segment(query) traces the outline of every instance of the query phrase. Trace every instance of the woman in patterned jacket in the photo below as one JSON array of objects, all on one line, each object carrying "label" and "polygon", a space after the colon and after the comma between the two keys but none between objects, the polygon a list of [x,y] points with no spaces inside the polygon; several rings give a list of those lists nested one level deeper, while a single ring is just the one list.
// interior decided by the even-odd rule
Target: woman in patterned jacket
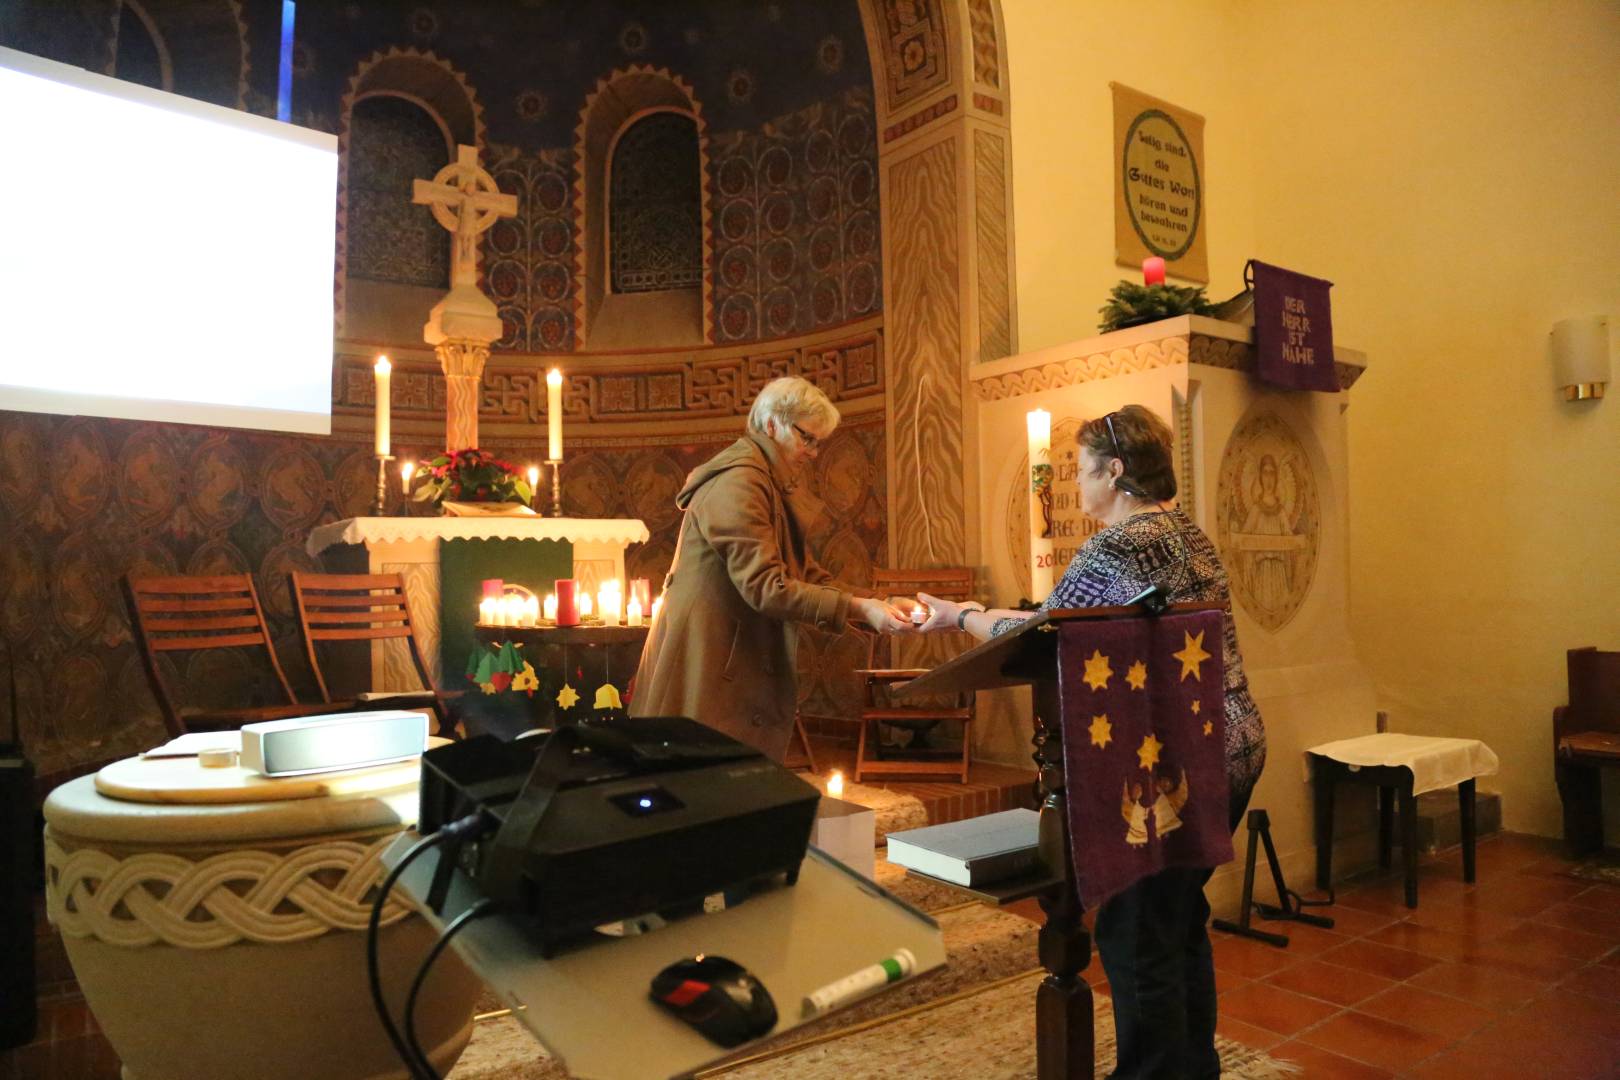
[{"label": "woman in patterned jacket", "polygon": [[[1231,828],[1241,820],[1266,758],[1264,727],[1248,688],[1231,613],[1228,576],[1211,541],[1176,503],[1169,425],[1145,407],[1132,405],[1087,423],[1080,429],[1078,483],[1081,509],[1105,526],[1080,548],[1040,610],[1125,604],[1150,586],[1158,586],[1173,601],[1217,602],[1226,606],[1223,629],[1225,754]],[[1211,871],[1177,867],[1149,877],[1103,903],[1097,914],[1094,934],[1113,995],[1118,1053],[1114,1078],[1218,1078],[1221,1069],[1214,1045],[1216,1001],[1212,956],[1206,925],[1210,910],[1202,891]],[[1009,630],[1035,613],[1006,610],[985,611],[924,595],[932,613],[923,630],[962,629],[983,640]]]}]

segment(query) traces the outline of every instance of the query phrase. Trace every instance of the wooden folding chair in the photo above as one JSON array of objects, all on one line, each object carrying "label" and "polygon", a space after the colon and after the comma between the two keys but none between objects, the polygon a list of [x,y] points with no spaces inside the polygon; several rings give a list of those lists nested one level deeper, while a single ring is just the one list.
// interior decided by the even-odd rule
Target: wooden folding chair
[{"label": "wooden folding chair", "polygon": [[[231,729],[248,723],[344,711],[354,703],[329,701],[312,705],[298,703],[275,653],[251,575],[125,577],[123,584],[131,620],[148,677],[171,737],[191,731]],[[183,708],[164,676],[157,654],[223,648],[263,650],[285,703],[214,709]]]},{"label": "wooden folding chair", "polygon": [[423,690],[363,694],[359,699],[359,708],[432,708],[438,722],[438,735],[450,736],[454,727],[446,702],[448,696],[434,685],[417,639],[401,573],[361,575],[325,574],[294,572],[289,575],[292,597],[307,655],[324,701],[332,698],[315,646],[316,641],[404,641]]},{"label": "wooden folding chair", "polygon": [[[867,775],[908,776],[966,781],[970,760],[972,723],[975,712],[975,695],[970,691],[957,695],[949,705],[895,705],[886,688],[923,675],[928,668],[893,666],[893,635],[873,634],[869,647],[867,668],[855,672],[863,679],[864,691],[855,773],[857,783]],[[923,570],[873,569],[872,589],[879,598],[912,597],[922,591],[942,599],[960,601],[971,599],[973,577],[971,568],[954,567]],[[948,721],[961,724],[961,753],[922,747],[936,727]],[[886,748],[881,745],[884,727],[911,730],[913,737],[911,748]],[[965,645],[969,635],[950,633]]]}]

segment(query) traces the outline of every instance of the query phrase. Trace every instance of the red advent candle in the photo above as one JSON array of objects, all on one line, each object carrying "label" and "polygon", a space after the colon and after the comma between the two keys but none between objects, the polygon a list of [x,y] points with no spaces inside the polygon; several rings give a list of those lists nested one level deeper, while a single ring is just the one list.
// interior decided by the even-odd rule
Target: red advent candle
[{"label": "red advent candle", "polygon": [[555,583],[556,609],[556,622],[559,627],[578,625],[580,620],[577,593],[577,581],[573,579],[557,579]]},{"label": "red advent candle", "polygon": [[485,598],[500,598],[504,593],[504,588],[505,584],[503,579],[484,579],[482,582],[482,596]]},{"label": "red advent candle", "polygon": [[1149,286],[1166,284],[1166,271],[1165,260],[1161,257],[1154,256],[1145,259],[1142,264],[1144,284]]}]

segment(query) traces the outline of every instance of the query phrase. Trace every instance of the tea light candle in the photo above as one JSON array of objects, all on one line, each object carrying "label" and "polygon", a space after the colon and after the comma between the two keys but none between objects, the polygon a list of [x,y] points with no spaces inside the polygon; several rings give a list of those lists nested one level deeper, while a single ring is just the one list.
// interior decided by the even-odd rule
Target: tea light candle
[{"label": "tea light candle", "polygon": [[562,460],[562,376],[559,368],[552,368],[547,373],[548,402],[547,406],[548,426],[548,459],[555,462]]},{"label": "tea light candle", "polygon": [[407,496],[410,493],[411,481],[416,470],[416,463],[413,461],[406,461],[401,465],[402,485],[402,489]]},{"label": "tea light candle", "polygon": [[590,617],[593,613],[593,601],[591,595],[588,591],[578,591],[578,606],[580,618]]},{"label": "tea light candle", "polygon": [[375,388],[375,454],[380,457],[389,457],[390,445],[391,365],[386,355],[379,355],[374,366]]},{"label": "tea light candle", "polygon": [[844,787],[844,781],[842,772],[838,770],[834,770],[828,780],[827,791],[828,796],[838,798],[842,796]]},{"label": "tea light candle", "polygon": [[633,590],[626,607],[626,625],[630,627],[639,627],[643,625],[643,612],[642,607],[636,594]]},{"label": "tea light candle", "polygon": [[581,611],[579,605],[580,593],[577,587],[577,581],[573,579],[557,579],[554,586],[556,591],[555,598],[556,608],[555,617],[558,626],[574,626],[579,624]]},{"label": "tea light candle", "polygon": [[523,599],[524,617],[523,625],[527,627],[533,627],[538,624],[540,613],[540,602],[538,598],[531,596]]},{"label": "tea light candle", "polygon": [[479,603],[479,616],[478,620],[480,625],[496,625],[496,612],[495,608],[498,601],[492,597],[484,597]]},{"label": "tea light candle", "polygon": [[556,594],[547,594],[544,599],[543,606],[543,617],[547,622],[556,623],[558,610],[558,603]]},{"label": "tea light candle", "polygon": [[911,613],[911,621],[913,625],[920,626],[924,624],[928,617],[928,612],[926,608],[919,603],[914,603]]}]

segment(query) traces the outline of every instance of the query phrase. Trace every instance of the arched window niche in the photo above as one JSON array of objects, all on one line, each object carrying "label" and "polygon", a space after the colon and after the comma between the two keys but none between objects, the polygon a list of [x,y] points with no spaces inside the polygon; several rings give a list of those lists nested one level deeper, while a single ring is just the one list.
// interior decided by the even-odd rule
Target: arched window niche
[{"label": "arched window niche", "polygon": [[617,72],[600,82],[587,99],[578,128],[577,160],[579,171],[576,260],[576,338],[578,346],[595,351],[630,350],[698,344],[712,341],[712,295],[708,270],[712,248],[708,234],[706,123],[691,88],[664,69],[637,68]]}]

